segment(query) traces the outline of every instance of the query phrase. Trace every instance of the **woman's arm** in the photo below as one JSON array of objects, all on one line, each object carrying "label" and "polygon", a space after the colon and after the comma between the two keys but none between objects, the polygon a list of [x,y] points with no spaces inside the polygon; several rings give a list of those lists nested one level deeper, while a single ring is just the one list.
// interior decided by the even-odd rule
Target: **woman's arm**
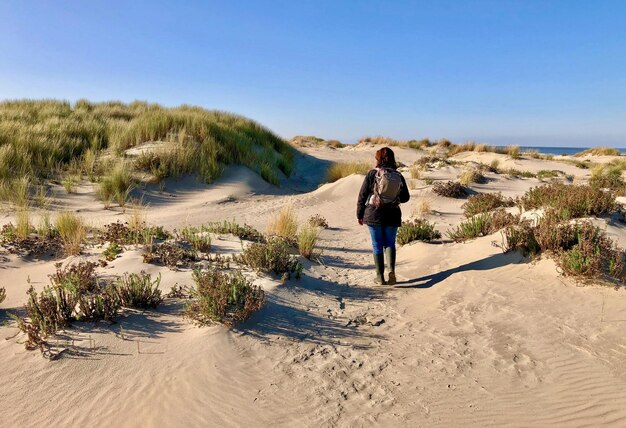
[{"label": "woman's arm", "polygon": [[410,197],[409,190],[406,182],[403,176],[401,176],[402,178],[402,186],[399,197],[400,201],[400,203],[405,203],[409,201]]},{"label": "woman's arm", "polygon": [[371,172],[366,175],[366,176],[362,184],[359,194],[357,204],[357,219],[362,220],[364,216],[365,211],[365,207],[369,198],[371,193],[371,189],[370,178]]}]

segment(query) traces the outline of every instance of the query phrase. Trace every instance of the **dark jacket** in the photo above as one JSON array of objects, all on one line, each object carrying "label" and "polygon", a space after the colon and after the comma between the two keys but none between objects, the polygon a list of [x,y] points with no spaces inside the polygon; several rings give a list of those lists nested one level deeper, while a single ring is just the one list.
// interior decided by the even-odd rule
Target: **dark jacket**
[{"label": "dark jacket", "polygon": [[[401,210],[399,206],[385,207],[377,208],[376,206],[367,203],[372,194],[376,173],[376,169],[372,169],[365,178],[360,191],[357,204],[357,219],[363,219],[364,224],[372,225],[393,226],[397,227],[401,226]],[[403,176],[402,178],[402,188],[399,197],[401,204],[406,202],[410,199],[409,190]]]}]

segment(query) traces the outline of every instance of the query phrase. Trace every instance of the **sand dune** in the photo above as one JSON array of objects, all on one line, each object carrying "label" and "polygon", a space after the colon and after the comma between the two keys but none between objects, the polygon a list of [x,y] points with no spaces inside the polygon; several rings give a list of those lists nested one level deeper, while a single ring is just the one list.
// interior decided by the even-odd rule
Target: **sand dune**
[{"label": "sand dune", "polygon": [[[24,349],[18,337],[0,341],[0,406],[5,426],[546,426],[626,426],[626,294],[621,290],[593,285],[582,286],[560,274],[551,259],[530,262],[517,253],[502,254],[500,232],[465,243],[414,243],[400,248],[398,255],[398,287],[374,287],[368,231],[355,222],[355,201],[364,176],[353,175],[315,189],[323,173],[317,168],[335,160],[371,160],[373,148],[307,148],[299,158],[296,176],[275,188],[247,169],[235,166],[211,186],[182,181],[168,183],[164,192],[149,188],[146,195],[148,222],[171,228],[232,219],[264,230],[269,217],[287,203],[293,204],[302,222],[315,213],[327,218],[330,228],[322,232],[322,264],[306,262],[303,279],[282,285],[277,277],[246,274],[267,291],[268,304],[249,321],[232,331],[222,326],[198,327],[180,316],[180,302],[170,298],[159,311],[127,311],[116,324],[79,324],[66,334],[82,349],[52,362]],[[54,260],[33,261],[6,254],[0,270],[0,285],[7,288],[7,300],[0,305],[0,319],[6,320],[5,310],[18,310],[26,301],[27,280],[40,290],[54,270]],[[98,273],[105,276],[144,270],[161,276],[164,291],[176,284],[192,284],[190,269],[175,270],[142,263],[141,249],[130,249]],[[414,180],[411,202],[402,209],[408,218],[418,197],[431,199],[433,211],[426,216],[443,232],[461,221],[463,201],[435,196],[424,180]],[[76,194],[60,198],[65,207],[78,211],[96,225],[126,218],[120,210],[105,210],[87,185]],[[507,196],[519,195],[540,181],[489,174],[487,183],[472,186],[475,191],[500,191]],[[527,170],[558,169],[583,181],[589,172],[557,161],[501,159],[502,165]],[[214,237],[214,250],[225,254],[240,251],[239,239],[227,235]],[[607,219],[595,219],[623,246],[626,238],[625,224]],[[449,166],[424,173],[435,180],[456,178],[463,166]],[[496,153],[457,154],[456,160],[489,163]],[[398,156],[407,165],[426,153],[400,148]],[[17,331],[8,321],[0,329],[3,340]],[[87,248],[83,257],[96,259],[103,248]],[[12,213],[5,213],[3,224],[13,219]]]}]

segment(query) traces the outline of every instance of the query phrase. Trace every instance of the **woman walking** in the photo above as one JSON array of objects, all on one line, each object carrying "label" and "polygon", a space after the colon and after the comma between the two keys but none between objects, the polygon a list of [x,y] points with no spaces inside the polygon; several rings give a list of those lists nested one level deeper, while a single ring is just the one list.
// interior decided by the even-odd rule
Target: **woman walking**
[{"label": "woman walking", "polygon": [[[410,197],[406,182],[402,174],[398,172],[394,153],[390,148],[384,147],[375,153],[376,167],[369,172],[365,178],[360,191],[357,204],[357,218],[360,225],[367,224],[370,233],[373,249],[374,260],[377,276],[376,282],[381,285],[387,284],[392,285],[396,284],[395,270],[396,250],[395,243],[397,231],[401,224],[401,210],[399,205],[408,201]],[[386,256],[389,270],[389,279],[385,281],[384,273],[385,269],[384,257]]]}]

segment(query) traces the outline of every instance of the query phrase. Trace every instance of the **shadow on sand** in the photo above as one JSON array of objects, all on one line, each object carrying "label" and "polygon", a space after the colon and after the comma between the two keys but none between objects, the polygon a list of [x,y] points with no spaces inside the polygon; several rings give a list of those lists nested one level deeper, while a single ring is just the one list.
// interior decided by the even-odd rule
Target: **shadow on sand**
[{"label": "shadow on sand", "polygon": [[[361,329],[351,325],[345,317],[340,318],[333,315],[335,309],[344,307],[344,299],[357,300],[373,300],[382,299],[384,291],[362,287],[351,287],[312,277],[303,277],[301,281],[295,282],[274,294],[269,295],[265,307],[239,328],[241,332],[265,341],[269,341],[271,335],[275,335],[298,341],[320,344],[342,345],[346,338],[350,338],[353,347],[364,348],[370,347],[366,342],[377,340],[380,336],[372,333],[368,328]],[[338,302],[328,309],[315,303],[309,305],[298,302],[307,295],[314,297],[331,297]],[[363,338],[365,343],[354,345],[354,338]]]},{"label": "shadow on sand", "polygon": [[[469,271],[483,271],[495,269],[511,264],[516,264],[526,259],[519,252],[513,252],[504,254],[497,254],[440,272],[428,275],[418,278],[405,281],[399,281],[396,285],[397,288],[430,288],[439,283],[445,280],[454,274]],[[415,283],[423,282],[420,284]]]}]

